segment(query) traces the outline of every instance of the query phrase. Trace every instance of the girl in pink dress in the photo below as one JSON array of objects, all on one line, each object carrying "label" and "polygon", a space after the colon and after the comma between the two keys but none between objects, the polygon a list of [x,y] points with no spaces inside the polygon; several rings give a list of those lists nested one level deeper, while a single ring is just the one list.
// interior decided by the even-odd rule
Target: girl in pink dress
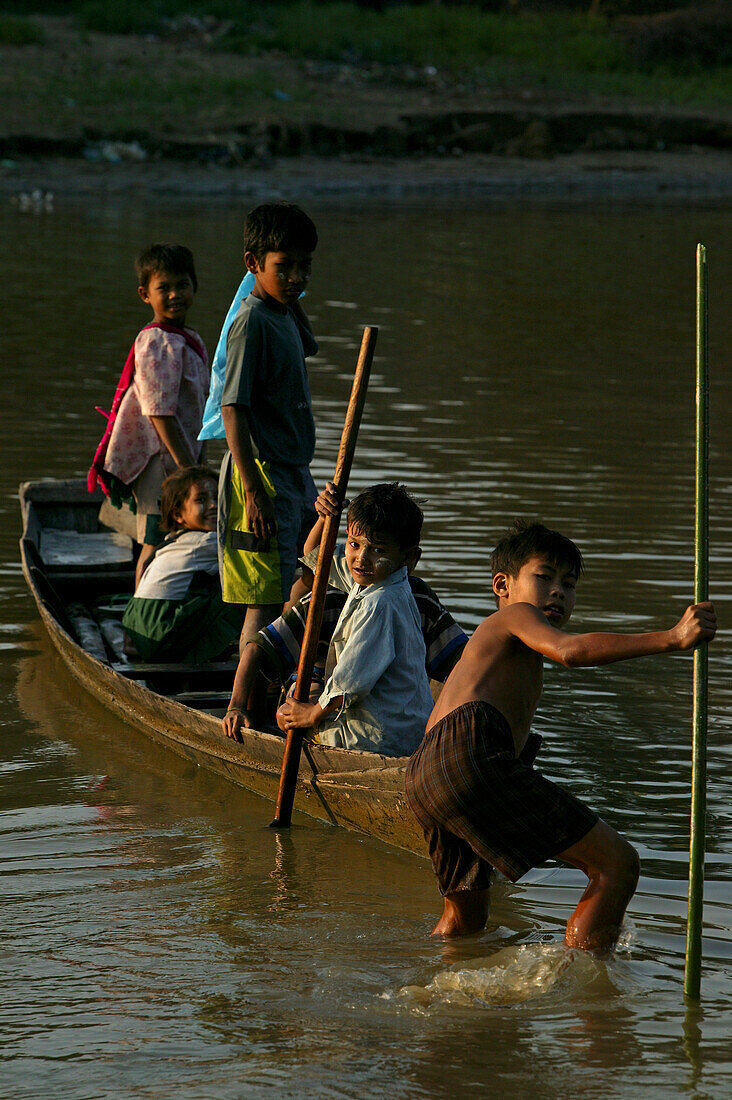
[{"label": "girl in pink dress", "polygon": [[108,430],[98,450],[89,478],[90,487],[99,482],[113,499],[133,495],[137,516],[137,539],[141,546],[136,575],[137,584],[163,533],[160,529],[160,491],[164,478],[177,467],[194,466],[202,461],[203,445],[198,439],[209,382],[208,358],[202,339],[184,324],[198,286],[192,253],[185,246],[153,245],[139,255],[135,263],[140,299],[152,308],[153,320],[141,330],[132,348],[116,396]]}]

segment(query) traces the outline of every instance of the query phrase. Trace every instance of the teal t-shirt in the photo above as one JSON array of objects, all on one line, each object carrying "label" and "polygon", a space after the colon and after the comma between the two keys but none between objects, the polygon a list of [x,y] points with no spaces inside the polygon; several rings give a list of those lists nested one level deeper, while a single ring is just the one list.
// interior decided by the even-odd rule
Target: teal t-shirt
[{"label": "teal t-shirt", "polygon": [[258,298],[250,295],[242,304],[229,330],[227,341],[226,376],[221,399],[221,405],[240,405],[246,408],[251,435],[261,460],[295,466],[309,465],[314,454],[315,432],[305,358],[316,353],[319,348],[311,333],[300,324],[291,310],[280,314]]}]

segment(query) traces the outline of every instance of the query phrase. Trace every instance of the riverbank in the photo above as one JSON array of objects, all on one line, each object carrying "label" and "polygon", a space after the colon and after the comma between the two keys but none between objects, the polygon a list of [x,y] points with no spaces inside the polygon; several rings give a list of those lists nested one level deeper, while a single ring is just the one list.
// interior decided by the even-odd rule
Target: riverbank
[{"label": "riverbank", "polygon": [[473,154],[449,158],[429,157],[404,160],[380,157],[353,159],[301,157],[276,160],[266,167],[182,164],[168,159],[142,163],[89,163],[71,158],[20,158],[0,170],[0,193],[23,212],[40,213],[68,201],[157,195],[218,201],[240,198],[249,202],[279,197],[300,201],[345,202],[351,200],[418,200],[425,197],[448,198],[452,200],[530,198],[534,200],[612,200],[697,198],[715,199],[732,197],[732,157],[724,151],[671,152],[579,152],[546,160]]},{"label": "riverbank", "polygon": [[[274,195],[325,200],[435,196],[633,197],[691,195],[718,197],[732,194],[732,111],[720,103],[685,108],[665,102],[599,94],[588,87],[548,85],[519,78],[491,80],[484,74],[349,61],[329,63],[276,54],[238,55],[215,51],[201,38],[98,34],[81,30],[73,18],[33,18],[40,29],[39,40],[23,45],[0,44],[3,94],[0,98],[0,192],[28,212],[45,209],[63,197],[144,194],[256,199]],[[150,94],[150,72],[155,72],[155,96]]]}]

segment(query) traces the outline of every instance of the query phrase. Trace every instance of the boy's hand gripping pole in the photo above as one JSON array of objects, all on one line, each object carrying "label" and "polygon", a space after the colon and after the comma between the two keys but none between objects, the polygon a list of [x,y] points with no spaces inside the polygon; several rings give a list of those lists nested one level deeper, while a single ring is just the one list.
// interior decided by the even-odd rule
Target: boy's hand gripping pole
[{"label": "boy's hand gripping pole", "polygon": [[[296,701],[308,702],[314,661],[321,628],[324,604],[339,525],[340,516],[325,519],[306,623],[293,696]],[[344,501],[362,414],[364,407],[378,329],[372,326],[365,326],[333,479],[339,500]],[[290,827],[304,730],[288,731],[284,750],[274,818],[271,827]]]}]

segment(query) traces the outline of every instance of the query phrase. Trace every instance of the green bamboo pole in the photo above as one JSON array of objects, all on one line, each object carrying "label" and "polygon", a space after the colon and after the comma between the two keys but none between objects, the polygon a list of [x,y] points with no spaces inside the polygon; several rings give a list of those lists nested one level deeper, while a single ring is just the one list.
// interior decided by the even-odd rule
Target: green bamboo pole
[{"label": "green bamboo pole", "polygon": [[[689,885],[685,979],[684,991],[687,998],[696,1001],[700,998],[706,801],[706,774],[708,643],[704,642],[694,650],[693,667],[693,731]],[[707,600],[709,584],[708,555],[709,530],[708,521],[708,473],[709,417],[707,272],[706,247],[698,243],[697,254],[696,459],[695,556],[695,603]]]}]

